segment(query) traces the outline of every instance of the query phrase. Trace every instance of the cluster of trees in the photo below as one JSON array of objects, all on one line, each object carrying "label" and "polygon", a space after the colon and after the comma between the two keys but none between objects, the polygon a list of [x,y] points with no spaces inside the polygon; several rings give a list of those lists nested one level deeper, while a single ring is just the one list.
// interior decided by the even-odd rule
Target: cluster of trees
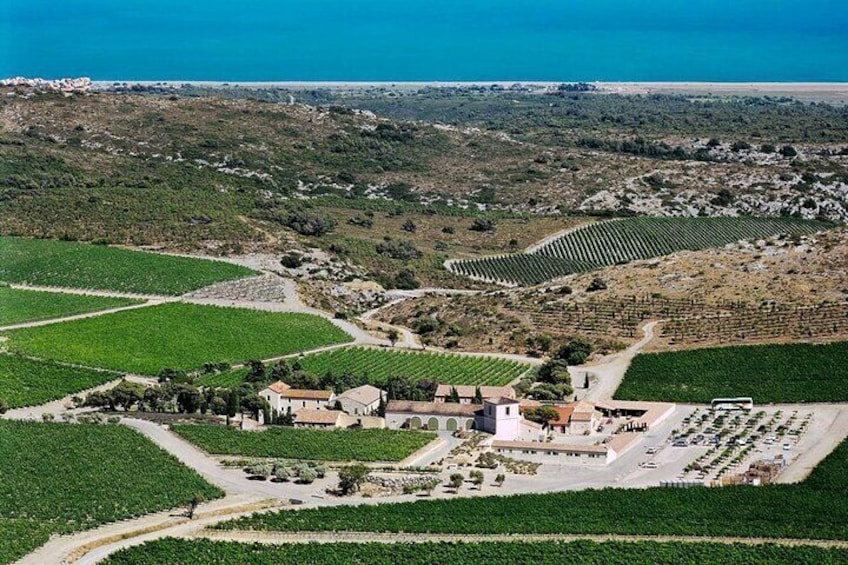
[{"label": "cluster of trees", "polygon": [[181,376],[172,380],[168,379],[153,387],[147,387],[142,384],[124,380],[110,390],[93,392],[77,402],[82,406],[100,408],[112,411],[129,411],[135,409],[140,411],[191,414],[195,413],[221,415],[232,417],[239,413],[248,414],[257,419],[261,411],[267,415],[269,408],[267,401],[256,394],[255,389],[249,385],[224,389],[214,389],[197,386],[193,377]]},{"label": "cluster of trees", "polygon": [[542,401],[561,400],[567,398],[574,392],[568,367],[584,364],[594,350],[591,343],[581,337],[573,337],[561,346],[557,350],[550,360],[543,364],[539,369],[536,377],[539,383],[531,388],[518,391],[524,392],[531,397]]},{"label": "cluster of trees", "polygon": [[315,463],[307,463],[292,465],[283,460],[275,462],[259,462],[243,469],[251,478],[261,480],[266,480],[270,477],[274,477],[277,482],[286,482],[293,480],[301,484],[311,484],[317,479],[323,479],[326,475],[326,469],[323,465],[319,465]]}]

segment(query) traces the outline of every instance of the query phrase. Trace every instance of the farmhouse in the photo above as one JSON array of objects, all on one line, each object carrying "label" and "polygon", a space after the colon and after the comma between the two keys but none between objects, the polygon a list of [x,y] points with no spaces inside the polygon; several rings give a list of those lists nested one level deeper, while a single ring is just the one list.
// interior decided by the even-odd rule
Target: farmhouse
[{"label": "farmhouse", "polygon": [[419,429],[425,427],[430,430],[443,430],[474,429],[476,416],[482,413],[482,407],[478,405],[436,402],[404,401],[392,400],[387,403],[385,418],[388,429]]},{"label": "farmhouse", "polygon": [[371,415],[376,413],[379,407],[381,399],[385,401],[386,393],[378,388],[370,385],[364,385],[346,391],[339,395],[335,400],[339,402],[343,411],[353,415]]},{"label": "farmhouse", "polygon": [[515,390],[510,386],[482,386],[439,384],[435,393],[434,402],[451,402],[452,390],[455,389],[461,404],[472,404],[477,394],[478,388],[483,399],[492,398],[515,398]]},{"label": "farmhouse", "polygon": [[309,409],[318,410],[325,409],[328,404],[333,401],[335,397],[332,391],[299,389],[293,389],[287,384],[282,381],[276,381],[258,393],[269,402],[271,409],[283,414],[289,412],[294,414],[303,409]]},{"label": "farmhouse", "polygon": [[570,463],[606,464],[615,460],[617,456],[616,452],[607,446],[603,445],[584,445],[544,442],[495,440],[491,445],[494,452],[519,459],[543,463],[563,464]]},{"label": "farmhouse", "polygon": [[294,426],[304,428],[314,428],[327,429],[345,427],[352,425],[355,421],[342,411],[334,410],[301,409],[297,411],[294,417]]}]

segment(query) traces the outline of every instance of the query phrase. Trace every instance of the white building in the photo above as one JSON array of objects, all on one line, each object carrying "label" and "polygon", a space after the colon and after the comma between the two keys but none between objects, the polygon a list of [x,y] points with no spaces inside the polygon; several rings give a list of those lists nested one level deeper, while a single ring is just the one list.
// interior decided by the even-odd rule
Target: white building
[{"label": "white building", "polygon": [[336,398],[332,391],[321,390],[294,389],[280,380],[259,391],[260,396],[269,402],[271,409],[281,414],[290,413],[295,414],[302,409],[323,410]]},{"label": "white building", "polygon": [[386,398],[386,393],[378,388],[370,385],[365,385],[345,391],[335,399],[341,404],[341,409],[351,415],[364,415],[364,416],[376,414],[381,400]]},{"label": "white building", "polygon": [[519,409],[520,405],[518,401],[510,398],[499,397],[484,400],[480,429],[494,435],[495,440],[515,440],[521,436],[521,425],[522,419]]},{"label": "white building", "polygon": [[462,385],[439,384],[435,393],[434,402],[451,402],[452,389],[455,389],[459,398],[459,402],[463,404],[470,404],[474,401],[478,388],[483,399],[492,398],[515,398],[515,390],[510,386],[484,386]]}]

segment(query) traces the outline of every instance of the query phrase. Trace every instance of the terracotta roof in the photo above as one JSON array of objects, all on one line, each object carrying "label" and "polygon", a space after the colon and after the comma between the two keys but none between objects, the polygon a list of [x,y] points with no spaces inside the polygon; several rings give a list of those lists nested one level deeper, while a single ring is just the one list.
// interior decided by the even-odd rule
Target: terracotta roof
[{"label": "terracotta roof", "polygon": [[517,400],[511,398],[501,397],[495,397],[491,398],[485,398],[484,403],[492,404],[497,406],[502,405],[507,405],[520,404]]},{"label": "terracotta roof", "polygon": [[404,401],[393,400],[388,402],[386,409],[386,413],[397,413],[435,415],[473,417],[477,412],[482,411],[480,405],[437,402]]},{"label": "terracotta roof", "polygon": [[270,390],[278,394],[282,394],[287,390],[291,388],[289,385],[282,381],[278,381],[269,385],[265,390]]},{"label": "terracotta roof", "polygon": [[386,394],[380,389],[370,385],[364,385],[346,391],[337,397],[339,399],[349,399],[367,406],[380,400],[381,396]]},{"label": "terracotta roof", "polygon": [[606,454],[608,450],[606,446],[600,445],[589,445],[567,444],[548,442],[503,441],[495,441],[491,443],[493,448],[519,449],[523,450],[544,451],[592,453]]},{"label": "terracotta roof", "polygon": [[344,412],[333,410],[301,409],[294,414],[294,423],[311,424],[320,424],[333,425],[337,424],[339,418]]},{"label": "terracotta roof", "polygon": [[[435,396],[449,398],[451,393],[451,389],[455,388],[460,398],[474,398],[478,387],[473,385],[462,385],[438,384],[436,391]],[[515,397],[514,389],[510,386],[480,386],[480,391],[483,398],[504,397],[511,398]]]},{"label": "terracotta roof", "polygon": [[333,395],[333,391],[324,390],[294,389],[289,388],[280,395],[285,398],[316,400],[329,400]]},{"label": "terracotta roof", "polygon": [[574,411],[574,406],[550,406],[558,413],[558,418],[549,422],[549,425],[556,426],[568,426],[570,422],[572,414]]}]

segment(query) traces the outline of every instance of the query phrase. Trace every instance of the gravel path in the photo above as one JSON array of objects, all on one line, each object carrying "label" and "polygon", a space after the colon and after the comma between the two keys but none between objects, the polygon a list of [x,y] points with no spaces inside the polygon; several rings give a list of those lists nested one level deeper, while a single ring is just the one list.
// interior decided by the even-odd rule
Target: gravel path
[{"label": "gravel path", "polygon": [[[623,351],[609,356],[599,364],[585,365],[569,367],[569,371],[572,376],[572,383],[581,400],[600,401],[611,399],[621,383],[632,360],[654,337],[654,328],[660,321],[653,321],[648,323],[643,327],[644,337],[640,340]],[[584,383],[584,375],[588,372],[594,376],[588,390],[582,388]]]}]

